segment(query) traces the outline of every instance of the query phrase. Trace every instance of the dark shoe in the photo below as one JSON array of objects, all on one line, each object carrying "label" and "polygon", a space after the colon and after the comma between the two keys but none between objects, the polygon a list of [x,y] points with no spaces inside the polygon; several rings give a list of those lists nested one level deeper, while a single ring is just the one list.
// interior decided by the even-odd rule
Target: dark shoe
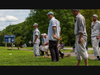
[{"label": "dark shoe", "polygon": [[56,60],[52,60],[54,61],[50,61],[52,62],[56,62]]},{"label": "dark shoe", "polygon": [[42,56],[44,56],[44,54],[39,55]]},{"label": "dark shoe", "polygon": [[62,53],[61,56],[62,60],[64,56],[64,53]]},{"label": "dark shoe", "polygon": [[100,61],[100,59],[96,58],[95,61]]}]

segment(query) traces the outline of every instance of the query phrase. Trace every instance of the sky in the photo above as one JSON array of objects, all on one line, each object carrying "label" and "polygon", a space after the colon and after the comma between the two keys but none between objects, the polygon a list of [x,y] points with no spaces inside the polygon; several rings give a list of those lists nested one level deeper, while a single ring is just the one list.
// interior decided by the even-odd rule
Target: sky
[{"label": "sky", "polygon": [[26,20],[24,19],[27,18],[30,12],[30,10],[28,9],[0,9],[0,31],[1,31],[11,24],[12,25],[13,24],[17,24],[22,22]]}]

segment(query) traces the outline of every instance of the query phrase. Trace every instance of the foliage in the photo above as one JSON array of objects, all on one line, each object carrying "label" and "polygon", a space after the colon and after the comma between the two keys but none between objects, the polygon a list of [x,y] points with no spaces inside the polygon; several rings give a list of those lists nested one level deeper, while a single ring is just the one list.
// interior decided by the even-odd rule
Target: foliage
[{"label": "foliage", "polygon": [[[7,26],[6,28],[1,31],[0,32],[0,45],[3,46],[4,46],[4,35],[15,35],[15,37],[17,37],[22,36],[21,40],[22,40],[19,45],[23,45],[24,43],[28,44],[26,45],[29,46],[29,41],[31,40],[32,42],[33,38],[33,32],[34,30],[33,25],[34,23],[38,23],[39,27],[38,25],[38,29],[39,29],[41,34],[44,33],[48,33],[49,20],[46,14],[50,11],[54,12],[54,17],[60,21],[61,31],[62,41],[60,42],[65,42],[63,43],[67,46],[73,46],[73,45],[75,42],[74,27],[74,21],[75,17],[72,14],[71,10],[69,9],[31,9],[29,14],[25,21],[21,23]],[[80,12],[85,18],[86,24],[86,30],[88,35],[88,39],[87,39],[89,46],[91,43],[91,28],[92,16],[93,14],[97,14],[98,16],[98,20],[100,20],[100,9],[81,9]]]},{"label": "foliage", "polygon": [[15,44],[17,45],[18,51],[19,49],[19,45],[22,40],[21,41],[22,36],[19,36],[15,38]]}]

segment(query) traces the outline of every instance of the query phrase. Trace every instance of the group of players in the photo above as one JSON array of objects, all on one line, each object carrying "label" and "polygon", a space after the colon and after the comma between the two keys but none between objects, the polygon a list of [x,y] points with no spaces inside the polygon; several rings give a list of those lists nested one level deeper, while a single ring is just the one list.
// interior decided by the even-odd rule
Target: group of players
[{"label": "group of players", "polygon": [[[41,53],[40,55],[42,56],[49,56],[48,52],[49,48],[48,37],[46,33],[42,33],[44,34],[41,34],[42,45],[40,45],[39,49]],[[64,53],[60,51],[63,47],[64,46],[60,44],[60,41],[58,45],[58,50],[61,57],[63,60]],[[44,54],[45,51],[45,55]],[[62,41],[62,43],[63,43],[63,42]]]},{"label": "group of players", "polygon": [[[59,49],[58,51],[59,47],[58,49],[59,45],[58,47],[59,40],[62,40],[61,35],[61,30],[60,23],[56,18],[55,20],[54,13],[52,12],[48,12],[48,14],[47,15],[50,20],[49,26],[48,29],[48,37],[47,34],[43,33],[45,34],[41,34],[42,42],[42,44],[39,48],[40,40],[40,31],[38,29],[38,24],[36,23],[34,23],[34,30],[33,35],[34,53],[33,57],[35,54],[35,56],[39,56],[40,55],[39,51],[43,52],[43,50],[46,54],[47,56],[48,54],[47,50],[49,49],[51,54],[51,58],[53,62],[58,62],[59,60]],[[76,17],[75,20],[74,32],[75,38],[75,52],[76,58],[78,61],[76,65],[76,66],[80,66],[80,63],[82,59],[83,58],[85,62],[85,66],[88,66],[88,54],[86,48],[87,37],[86,26],[85,19],[83,15],[81,14],[79,9],[72,9],[72,14]],[[92,17],[93,21],[91,24],[91,35],[92,45],[94,52],[94,56],[98,57],[94,60],[100,60],[99,55],[99,47],[98,43],[99,45],[100,31],[100,22],[96,19],[98,19],[98,17],[95,13]],[[43,40],[44,38],[44,42]]]}]

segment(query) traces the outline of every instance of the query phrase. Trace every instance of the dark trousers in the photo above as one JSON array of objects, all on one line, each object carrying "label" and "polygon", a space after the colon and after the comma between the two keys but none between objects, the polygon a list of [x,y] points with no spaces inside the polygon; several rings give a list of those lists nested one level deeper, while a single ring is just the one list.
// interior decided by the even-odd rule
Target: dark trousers
[{"label": "dark trousers", "polygon": [[59,49],[59,54],[62,55],[61,51]]},{"label": "dark trousers", "polygon": [[42,56],[43,54],[44,56],[44,51],[40,50]]},{"label": "dark trousers", "polygon": [[58,41],[53,41],[49,40],[49,48],[51,55],[51,57],[52,61],[57,60],[55,61],[59,61],[59,52],[57,47],[58,43]]}]

